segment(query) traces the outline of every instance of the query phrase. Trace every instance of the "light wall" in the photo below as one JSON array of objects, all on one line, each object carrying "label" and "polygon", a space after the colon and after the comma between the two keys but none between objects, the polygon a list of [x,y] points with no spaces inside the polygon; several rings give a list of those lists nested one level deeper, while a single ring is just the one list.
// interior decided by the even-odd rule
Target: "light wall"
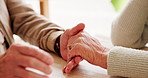
[{"label": "light wall", "polygon": [[[49,19],[53,22],[66,29],[69,28],[70,28],[78,24],[79,23],[85,23],[86,26],[85,31],[89,32],[91,35],[96,36],[101,35],[109,37],[110,36],[111,28],[112,21],[113,21],[117,14],[117,13],[114,9],[110,1],[111,0],[48,0],[49,4]],[[32,5],[35,10],[35,11],[39,13],[40,10],[39,5],[39,0],[25,0]]]},{"label": "light wall", "polygon": [[86,28],[85,30],[90,33],[90,34],[94,36],[101,35],[109,37],[110,36],[111,26],[113,20],[117,14],[114,9],[110,1],[111,0],[50,0],[50,4],[49,2],[50,8],[50,19],[57,24],[65,28],[70,28],[78,24],[79,23],[84,23],[86,24]]}]

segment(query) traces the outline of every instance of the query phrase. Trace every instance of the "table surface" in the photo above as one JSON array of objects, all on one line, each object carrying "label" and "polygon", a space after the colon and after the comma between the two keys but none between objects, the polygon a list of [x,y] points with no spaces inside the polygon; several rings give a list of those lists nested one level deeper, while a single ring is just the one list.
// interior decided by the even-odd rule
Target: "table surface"
[{"label": "table surface", "polygon": [[[114,77],[110,76],[107,74],[107,70],[102,68],[98,66],[93,65],[84,60],[80,62],[80,64],[69,73],[67,74],[62,72],[63,67],[68,63],[60,57],[53,53],[50,53],[54,59],[54,62],[51,67],[53,71],[49,76],[49,78],[122,78],[120,77]],[[97,39],[104,45],[108,47],[112,47],[110,39],[109,39],[105,37],[98,37]],[[29,70],[40,74],[44,74],[43,73],[37,70],[31,68],[26,68]],[[29,46],[29,44],[27,44],[22,41],[19,42],[22,43],[23,43]],[[18,40],[16,36],[16,41],[20,40],[19,39],[18,37]]]},{"label": "table surface", "polygon": [[[63,73],[62,71],[63,67],[67,64],[66,61],[65,61],[61,58],[56,55],[51,53],[52,57],[53,55],[54,60],[54,64],[52,66],[53,71],[51,75],[49,75],[49,78],[123,78],[121,77],[116,77],[110,76],[107,74],[107,70],[102,68],[98,66],[95,66],[91,64],[84,60],[85,61],[83,61],[74,69],[68,74]],[[109,48],[110,48],[114,46],[112,45],[110,39],[106,37],[101,36],[97,36],[99,37],[96,37],[101,43]],[[148,48],[141,48],[144,50],[148,50]]]},{"label": "table surface", "polygon": [[[107,74],[107,70],[102,68],[98,66],[95,66],[91,64],[84,60],[85,61],[83,61],[74,69],[68,74],[63,73],[62,71],[63,67],[67,64],[66,61],[65,61],[61,58],[56,55],[51,53],[52,57],[53,55],[54,60],[54,64],[52,66],[53,71],[51,75],[49,75],[49,78],[122,78],[120,77],[114,77],[110,76]],[[97,39],[104,45],[108,47],[112,47],[110,39],[109,39],[105,37],[98,37]]]},{"label": "table surface", "polygon": [[[54,54],[50,54],[53,56],[54,60],[54,62],[51,67],[53,71],[52,72],[50,75],[47,76],[50,78],[123,78],[121,77],[116,77],[110,76],[107,74],[107,70],[104,69],[99,67],[100,66],[95,66],[89,63],[84,60],[74,69],[69,73],[67,74],[62,72],[63,67],[67,64],[66,61],[65,61],[61,58]],[[27,68],[27,69],[36,73],[43,74],[43,75],[45,74],[37,70],[31,68]]]},{"label": "table surface", "polygon": [[118,77],[112,77],[108,75],[107,74],[107,70],[103,69],[98,66],[93,66],[95,65],[90,64],[84,60],[85,61],[83,61],[74,69],[70,72],[71,73],[66,74],[62,72],[62,68],[67,64],[66,61],[65,61],[61,58],[54,54],[50,54],[53,56],[54,60],[54,64],[52,66],[53,71],[51,75],[49,75],[49,78],[120,78]]},{"label": "table surface", "polygon": [[[52,74],[49,75],[49,78],[123,78],[121,77],[116,77],[110,76],[107,74],[107,70],[102,68],[98,66],[93,65],[84,60],[74,69],[70,72],[71,73],[66,74],[62,72],[63,67],[68,63],[65,61],[60,57],[55,54],[51,53],[50,53],[53,57],[54,58],[54,62],[52,66],[51,66],[53,71]],[[110,39],[105,37],[99,36],[96,38],[104,45],[109,48],[113,47],[113,45],[111,43]],[[36,70],[32,70],[31,68],[31,71],[35,71],[34,72],[42,74],[42,73]],[[148,48],[143,48],[143,50],[148,50]]]}]

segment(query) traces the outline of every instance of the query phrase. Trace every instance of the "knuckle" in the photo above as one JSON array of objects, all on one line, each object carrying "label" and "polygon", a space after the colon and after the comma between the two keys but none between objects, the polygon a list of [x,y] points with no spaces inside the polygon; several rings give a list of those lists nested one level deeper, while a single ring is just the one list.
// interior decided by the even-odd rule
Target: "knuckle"
[{"label": "knuckle", "polygon": [[81,44],[80,46],[80,43],[76,43],[74,46],[75,49],[80,48]]},{"label": "knuckle", "polygon": [[77,42],[81,42],[82,43],[84,38],[83,37],[79,37],[78,39],[77,37]]},{"label": "knuckle", "polygon": [[87,34],[83,32],[82,32],[78,34],[79,37],[83,37]]},{"label": "knuckle", "polygon": [[79,37],[83,37],[83,33],[79,33],[78,36]]},{"label": "knuckle", "polygon": [[75,47],[80,48],[81,46],[81,44],[77,44],[77,46]]}]

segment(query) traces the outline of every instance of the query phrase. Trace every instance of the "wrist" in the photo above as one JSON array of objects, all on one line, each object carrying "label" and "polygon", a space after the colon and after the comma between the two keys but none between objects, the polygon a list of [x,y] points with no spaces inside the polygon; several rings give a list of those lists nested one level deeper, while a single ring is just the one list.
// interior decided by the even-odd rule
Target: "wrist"
[{"label": "wrist", "polygon": [[102,68],[108,69],[107,68],[107,60],[109,52],[110,49],[106,47],[105,46],[102,56]]},{"label": "wrist", "polygon": [[101,68],[107,69],[107,60],[109,52],[110,49],[105,47],[101,53],[99,51],[99,56],[97,56],[101,58],[97,60],[99,60],[99,65],[97,66],[103,67]]},{"label": "wrist", "polygon": [[54,49],[57,55],[61,56],[60,51],[60,36],[62,35],[58,36],[55,42]]},{"label": "wrist", "polygon": [[103,47],[102,53],[103,52],[104,53],[108,53],[108,52],[110,49],[106,47]]},{"label": "wrist", "polygon": [[105,69],[107,69],[107,60],[108,54],[102,54],[102,58],[101,61],[102,59],[101,63],[101,67]]}]

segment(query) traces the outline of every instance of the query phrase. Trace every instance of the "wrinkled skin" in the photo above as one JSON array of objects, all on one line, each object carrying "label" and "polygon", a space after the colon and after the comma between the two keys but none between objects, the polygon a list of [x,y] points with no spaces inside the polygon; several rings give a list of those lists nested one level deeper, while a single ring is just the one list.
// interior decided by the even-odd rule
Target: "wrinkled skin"
[{"label": "wrinkled skin", "polygon": [[26,67],[28,67],[36,69],[45,73],[46,74],[50,74],[52,71],[50,67],[50,66],[53,62],[53,58],[47,53],[44,51],[43,50],[34,48],[30,46],[29,47],[21,44],[15,44],[17,43],[13,44],[12,44],[8,50],[7,50],[5,54],[0,57],[0,77],[3,78],[49,78],[45,75],[42,75],[26,70]]},{"label": "wrinkled skin", "polygon": [[99,67],[107,68],[107,54],[109,53],[107,53],[109,49],[103,46],[99,41],[92,37],[87,33],[83,31],[84,32],[81,32],[74,36],[69,39],[68,44],[69,47],[67,57],[68,57],[68,61],[69,61],[75,57],[79,56],[80,57],[84,58],[86,60],[90,63],[94,65],[101,66]]},{"label": "wrinkled skin", "polygon": [[[64,60],[69,60],[67,58],[68,48],[67,50],[68,41],[71,37],[77,34],[82,31],[83,31],[84,27],[85,27],[84,24],[81,23],[76,26],[70,29],[68,29],[61,35],[60,40],[60,51],[61,55]],[[79,64],[80,61],[82,61],[82,58],[81,57],[77,57],[70,62],[69,63],[68,65],[70,66],[66,68],[66,67],[63,68],[63,72],[67,73],[65,72],[70,71]]]},{"label": "wrinkled skin", "polygon": [[[67,60],[68,64],[64,67],[63,72],[68,73],[75,67],[79,64],[80,60],[81,62],[83,58],[84,59],[91,63],[92,64],[100,66],[104,68],[107,68],[106,59],[107,61],[107,52],[109,49],[100,44],[100,42],[92,37],[87,33],[83,31],[85,26],[84,24],[78,24],[78,25],[71,29],[66,30],[62,36],[61,35],[61,39],[64,39],[60,41],[63,43],[60,48],[62,48],[61,53],[62,57],[66,60]],[[65,40],[65,42],[62,42],[63,41]]]}]

